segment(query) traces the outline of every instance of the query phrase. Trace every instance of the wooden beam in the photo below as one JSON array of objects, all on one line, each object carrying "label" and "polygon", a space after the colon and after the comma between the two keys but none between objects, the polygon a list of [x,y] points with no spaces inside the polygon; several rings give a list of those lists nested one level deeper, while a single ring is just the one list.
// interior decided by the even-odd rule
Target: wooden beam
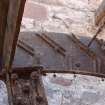
[{"label": "wooden beam", "polygon": [[99,24],[103,19],[105,16],[105,0],[103,0],[101,4],[97,10],[95,14],[95,24],[98,25],[99,25]]},{"label": "wooden beam", "polygon": [[2,67],[2,57],[3,51],[2,53],[4,40],[4,35],[6,27],[6,23],[8,11],[9,4],[9,0],[0,0],[0,71]]},{"label": "wooden beam", "polygon": [[3,63],[4,69],[5,67],[7,71],[10,69],[13,61],[16,47],[17,42],[20,29],[21,22],[23,14],[25,3],[26,0],[10,0],[9,7],[8,15],[7,18],[7,22],[5,36],[4,44],[3,49]]},{"label": "wooden beam", "polygon": [[[91,72],[89,72],[85,70],[57,70],[45,69],[47,70],[43,70],[42,73],[44,74],[49,73],[47,74],[51,73],[55,73],[66,74],[79,74],[83,75],[92,76],[98,77],[105,78],[105,74],[101,73]],[[91,71],[92,71],[92,70],[91,69]]]},{"label": "wooden beam", "polygon": [[[36,71],[37,73],[38,69],[42,75],[46,75],[48,73],[56,73],[71,74],[75,74],[88,75],[86,76],[90,75],[88,76],[94,76],[98,77],[105,78],[105,73],[101,72],[102,71],[97,71],[89,70],[89,71],[85,69],[86,70],[78,70],[72,69],[74,70],[67,69],[63,70],[59,69],[60,70],[56,69],[44,69],[43,67],[37,66],[32,66],[34,67],[30,66],[32,67],[18,67],[14,68],[16,67],[12,68],[12,70],[11,74],[15,74],[19,75],[19,77],[27,78],[28,76],[31,72],[35,72]],[[0,73],[0,80],[4,80],[5,82],[5,75],[2,73]]]},{"label": "wooden beam", "polygon": [[76,74],[87,75],[99,77],[105,78],[105,74],[103,74],[103,73],[99,71],[89,70],[89,71],[85,69],[86,70],[80,70],[72,69],[74,70],[67,69],[63,70],[59,69],[60,70],[56,69],[45,69],[39,66],[40,67],[34,67],[36,66],[32,67],[22,67],[14,68],[16,67],[12,68],[12,73],[17,73],[17,74],[22,76],[26,76],[27,73],[27,76],[30,72],[34,72],[35,71],[40,70],[41,74],[44,75],[47,73],[57,73],[70,74]]}]

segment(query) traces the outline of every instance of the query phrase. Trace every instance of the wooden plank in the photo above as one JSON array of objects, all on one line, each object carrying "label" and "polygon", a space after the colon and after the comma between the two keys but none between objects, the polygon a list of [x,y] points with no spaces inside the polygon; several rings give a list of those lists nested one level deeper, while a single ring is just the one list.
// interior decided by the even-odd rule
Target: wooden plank
[{"label": "wooden plank", "polygon": [[8,72],[6,75],[6,84],[8,95],[8,99],[9,105],[13,105],[13,96],[11,88],[11,85],[10,76]]},{"label": "wooden plank", "polygon": [[99,25],[99,24],[101,21],[105,16],[105,0],[103,0],[101,4],[97,10],[95,14],[95,24],[98,25]]},{"label": "wooden plank", "polygon": [[5,67],[7,71],[9,70],[12,64],[14,57],[16,46],[17,42],[20,29],[21,22],[23,14],[25,2],[27,0],[10,0],[9,11],[8,10],[7,22],[5,36],[3,51],[3,63],[4,69]]},{"label": "wooden plank", "polygon": [[[93,72],[88,72],[88,70],[84,69],[86,70],[79,70],[71,69],[73,70],[69,69],[61,70],[60,68],[59,70],[53,69],[47,69],[39,68],[39,69],[41,74],[44,75],[47,73],[58,73],[71,74],[76,74],[87,75],[99,77],[104,77],[105,79],[105,74],[98,70],[97,71],[91,70],[89,70]],[[22,67],[17,67],[19,68],[12,68],[12,72],[13,71],[12,73],[16,73],[17,74],[23,76],[30,74],[30,72],[38,71],[37,70],[38,68],[36,67],[24,67],[26,68]]]},{"label": "wooden plank", "polygon": [[0,70],[2,67],[2,57],[3,51],[2,53],[4,40],[4,35],[6,27],[6,23],[7,17],[8,12],[9,0],[0,0]]},{"label": "wooden plank", "polygon": [[[62,74],[60,73],[67,74],[78,74],[85,75],[89,76],[87,75],[92,76],[98,77],[105,78],[105,74],[104,74],[100,72],[101,73],[97,72],[99,73],[93,72],[87,72],[87,70],[62,70],[58,69],[60,70],[57,70],[53,69],[55,70],[51,69],[46,69],[42,71],[43,74],[46,75],[44,74],[54,73],[58,73]],[[92,69],[91,71],[93,71]]]},{"label": "wooden plank", "polygon": [[[105,78],[105,73],[103,73],[100,69],[100,68],[96,70],[98,71],[91,72],[87,72],[89,71],[85,69],[85,70],[80,69],[82,70],[78,70],[72,69],[73,70],[69,69],[63,69],[65,70],[58,69],[60,70],[56,69],[58,70],[54,69],[45,69],[41,67],[19,67],[17,68],[12,68],[12,74],[16,74],[19,75],[20,79],[21,77],[24,78],[28,78],[30,73],[33,72],[40,70],[40,72],[42,75],[46,75],[48,73],[56,73],[71,74],[76,74],[87,75],[94,76],[98,77]],[[3,73],[0,73],[0,79],[2,80],[6,80],[4,79],[5,77]],[[102,61],[97,61],[100,62]],[[94,70],[89,70],[92,71]],[[99,58],[98,60],[100,60]],[[97,66],[98,68],[98,65]]]}]

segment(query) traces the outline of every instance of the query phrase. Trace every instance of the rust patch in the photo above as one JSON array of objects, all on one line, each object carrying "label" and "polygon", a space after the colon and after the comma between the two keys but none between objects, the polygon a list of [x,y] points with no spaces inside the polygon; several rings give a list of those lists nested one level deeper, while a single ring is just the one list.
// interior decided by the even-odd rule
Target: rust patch
[{"label": "rust patch", "polygon": [[57,84],[63,86],[70,86],[72,84],[72,80],[66,79],[62,77],[58,77],[54,78],[50,78],[52,79],[50,81],[55,84]]}]

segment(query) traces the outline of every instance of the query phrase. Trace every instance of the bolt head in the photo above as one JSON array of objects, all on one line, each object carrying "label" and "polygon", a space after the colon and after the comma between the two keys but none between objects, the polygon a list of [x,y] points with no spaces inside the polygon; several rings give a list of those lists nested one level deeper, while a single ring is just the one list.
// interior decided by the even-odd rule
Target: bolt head
[{"label": "bolt head", "polygon": [[38,72],[32,72],[31,75],[31,79],[36,80],[40,77],[39,76]]},{"label": "bolt head", "polygon": [[56,74],[54,72],[53,77],[56,78]]},{"label": "bolt head", "polygon": [[12,80],[14,80],[18,79],[18,75],[16,74],[12,74],[11,77]]}]

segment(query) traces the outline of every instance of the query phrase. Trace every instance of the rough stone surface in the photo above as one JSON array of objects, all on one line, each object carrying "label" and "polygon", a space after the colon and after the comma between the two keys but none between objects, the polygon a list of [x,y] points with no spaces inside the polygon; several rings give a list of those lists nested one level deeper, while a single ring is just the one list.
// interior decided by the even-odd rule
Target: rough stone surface
[{"label": "rough stone surface", "polygon": [[24,17],[33,19],[41,21],[41,20],[45,20],[47,17],[47,11],[45,7],[41,5],[30,3],[26,3],[26,5],[24,13]]},{"label": "rough stone surface", "polygon": [[[47,75],[47,77],[43,77],[43,80],[46,92],[49,105],[104,105],[105,103],[105,91],[104,93],[105,87],[105,81],[101,81],[103,80],[100,78],[93,77],[89,76],[76,75],[76,77],[73,76],[75,75],[65,74],[66,75],[62,74],[56,74],[56,77],[52,77],[54,76],[50,74],[51,75]],[[60,82],[61,79],[62,83],[63,84],[65,84],[68,80],[71,81],[72,81],[70,85],[66,85],[62,86],[64,85],[59,85],[58,81],[58,77]],[[62,80],[63,77],[63,82]]]},{"label": "rough stone surface", "polygon": [[[26,13],[27,15],[27,19],[25,16],[23,19],[23,25],[25,26],[24,30],[31,31],[31,30],[36,31],[41,31],[43,29],[44,31],[57,32],[68,33],[67,27],[66,29],[65,26],[64,21],[69,27],[69,31],[72,32],[77,35],[82,36],[92,37],[95,33],[98,27],[94,26],[94,15],[96,10],[100,4],[102,0],[28,0],[26,5],[28,8],[33,8],[33,7],[34,6],[36,9],[32,11],[34,11],[36,12],[36,14],[37,15],[32,17],[38,17],[42,16],[41,18],[43,18],[42,14],[43,15],[44,12],[46,16],[46,12],[45,11],[47,11],[47,19],[46,19],[42,22],[43,21],[39,21],[35,18],[31,18],[30,20],[30,11]],[[30,7],[27,6],[30,2],[32,6],[32,7]],[[32,25],[30,26],[32,27],[27,26],[27,23]],[[41,12],[40,11],[42,8],[42,6],[44,10]],[[56,18],[53,18],[53,16],[58,17]],[[63,20],[57,19],[58,18],[60,18]],[[36,6],[39,5],[39,7]],[[36,15],[34,14],[32,14],[32,15]],[[35,12],[31,12],[33,13]],[[61,4],[63,5],[60,5]]]},{"label": "rough stone surface", "polygon": [[0,105],[8,105],[8,99],[7,95],[6,84],[5,86],[4,82],[0,81]]}]

